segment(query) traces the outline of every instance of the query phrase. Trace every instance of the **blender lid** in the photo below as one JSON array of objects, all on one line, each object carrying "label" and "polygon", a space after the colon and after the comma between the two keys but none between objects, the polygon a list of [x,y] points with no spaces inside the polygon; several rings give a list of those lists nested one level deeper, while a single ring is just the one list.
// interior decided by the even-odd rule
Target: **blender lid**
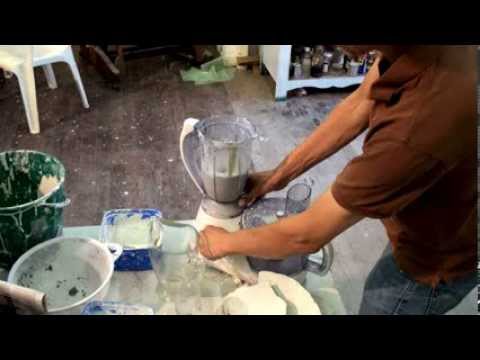
[{"label": "blender lid", "polygon": [[[246,141],[256,138],[258,136],[254,125],[245,118],[222,118],[213,117],[213,118],[201,120],[195,126],[195,128],[200,135],[215,143],[229,145],[234,144],[238,145]],[[224,127],[219,134],[215,133],[214,129],[219,126]]]}]

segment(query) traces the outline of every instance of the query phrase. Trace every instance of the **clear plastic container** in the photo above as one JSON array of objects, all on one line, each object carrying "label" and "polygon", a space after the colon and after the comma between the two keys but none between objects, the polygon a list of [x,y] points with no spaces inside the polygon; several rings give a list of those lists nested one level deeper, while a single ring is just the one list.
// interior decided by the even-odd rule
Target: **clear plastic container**
[{"label": "clear plastic container", "polygon": [[153,268],[159,284],[159,295],[162,303],[173,303],[176,313],[180,315],[190,315],[194,313],[199,301],[201,293],[200,289],[200,285],[205,269],[205,265],[202,259],[198,255],[195,249],[198,236],[196,229],[190,225],[168,221],[166,233],[160,247],[152,247],[149,252]]},{"label": "clear plastic container", "polygon": [[123,246],[123,254],[115,261],[115,271],[137,271],[152,270],[152,267],[148,251],[150,247],[159,246],[163,232],[161,223],[162,215],[159,209],[116,209],[107,211],[104,215],[102,222],[100,233],[100,240],[106,243],[115,243]]}]

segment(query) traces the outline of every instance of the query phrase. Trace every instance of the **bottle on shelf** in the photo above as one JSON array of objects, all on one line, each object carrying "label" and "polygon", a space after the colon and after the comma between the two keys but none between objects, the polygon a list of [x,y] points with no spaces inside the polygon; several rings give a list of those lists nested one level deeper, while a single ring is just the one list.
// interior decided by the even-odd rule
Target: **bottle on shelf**
[{"label": "bottle on shelf", "polygon": [[303,50],[303,46],[295,45],[293,45],[292,48],[291,57],[291,61],[292,63],[296,61],[296,60],[302,56]]},{"label": "bottle on shelf", "polygon": [[323,46],[319,45],[318,44],[315,48],[312,58],[311,75],[313,77],[317,78],[321,76],[322,74],[323,60]]},{"label": "bottle on shelf", "polygon": [[360,59],[361,64],[359,68],[359,74],[362,75],[366,74],[368,70],[368,67],[369,55],[367,54]]},{"label": "bottle on shelf", "polygon": [[345,55],[344,59],[343,70],[346,72],[348,72],[349,68],[349,64],[351,60],[348,56],[349,55]]},{"label": "bottle on shelf", "polygon": [[333,56],[332,52],[325,52],[324,54],[324,58],[322,70],[323,73],[327,73],[329,72],[332,59]]},{"label": "bottle on shelf", "polygon": [[311,48],[309,47],[305,47],[304,50],[302,61],[302,67],[303,77],[306,78],[310,77],[311,73],[312,63],[312,57]]},{"label": "bottle on shelf", "polygon": [[300,57],[297,57],[295,60],[294,64],[293,62],[293,78],[296,79],[301,79],[303,76],[302,65],[300,61]]},{"label": "bottle on shelf", "polygon": [[348,75],[352,76],[356,76],[359,75],[359,71],[362,64],[360,61],[356,61],[359,59],[352,59],[349,61],[348,68]]},{"label": "bottle on shelf", "polygon": [[344,53],[339,47],[335,47],[335,49],[332,56],[331,67],[336,70],[342,70],[342,69],[344,65]]}]

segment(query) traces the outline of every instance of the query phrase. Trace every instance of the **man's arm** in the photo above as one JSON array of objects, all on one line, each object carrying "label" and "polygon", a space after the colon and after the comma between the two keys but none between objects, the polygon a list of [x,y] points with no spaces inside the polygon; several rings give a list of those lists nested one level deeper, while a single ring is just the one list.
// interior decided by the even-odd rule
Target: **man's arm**
[{"label": "man's arm", "polygon": [[298,215],[286,218],[276,223],[252,229],[243,230],[233,233],[229,233],[224,230],[213,227],[207,227],[201,234],[199,241],[199,251],[208,258],[214,259],[230,255],[242,255],[273,259],[279,259],[296,254],[306,254],[316,252],[338,235],[362,219],[362,216],[353,214],[339,205],[329,190],[316,200],[308,210]]},{"label": "man's arm", "polygon": [[272,183],[287,184],[323,160],[335,153],[350,142],[368,127],[368,121],[369,115],[373,106],[373,100],[369,99],[369,95],[371,86],[379,77],[378,66],[378,59],[368,73],[359,88],[352,93],[347,98],[334,108],[325,121],[300,145],[285,158],[282,162],[274,171],[272,177]]}]

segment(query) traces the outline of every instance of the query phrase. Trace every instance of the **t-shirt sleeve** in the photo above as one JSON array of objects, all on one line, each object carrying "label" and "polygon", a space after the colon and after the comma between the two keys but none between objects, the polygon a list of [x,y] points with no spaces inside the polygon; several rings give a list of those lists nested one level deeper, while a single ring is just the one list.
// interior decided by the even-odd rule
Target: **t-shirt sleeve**
[{"label": "t-shirt sleeve", "polygon": [[344,208],[356,214],[373,218],[384,218],[393,216],[419,197],[438,180],[444,170],[441,162],[426,154],[422,154],[403,142],[381,140],[364,145],[364,153],[351,161],[337,177],[331,189],[333,197]]}]

